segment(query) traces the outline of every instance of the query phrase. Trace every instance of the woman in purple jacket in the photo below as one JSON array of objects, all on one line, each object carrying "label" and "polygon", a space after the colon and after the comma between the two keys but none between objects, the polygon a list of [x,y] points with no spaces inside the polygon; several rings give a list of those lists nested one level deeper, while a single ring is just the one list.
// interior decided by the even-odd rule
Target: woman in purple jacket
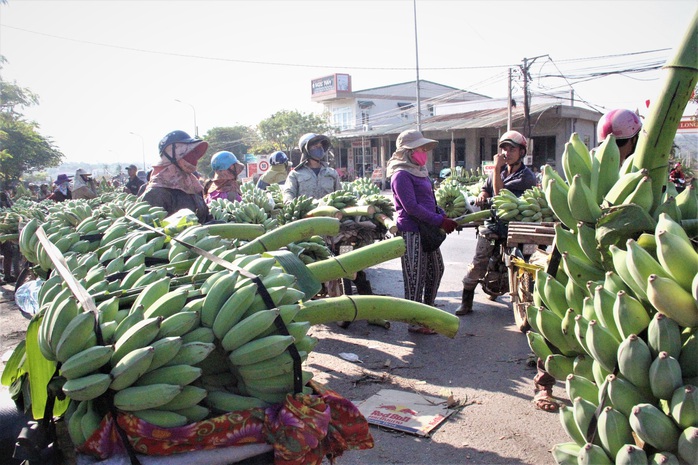
[{"label": "woman in purple jacket", "polygon": [[[444,264],[440,250],[428,253],[422,250],[418,225],[412,217],[442,228],[449,234],[458,227],[455,221],[446,217],[444,211],[437,207],[432,185],[426,166],[427,153],[437,145],[437,141],[425,138],[418,130],[407,130],[398,135],[396,151],[388,162],[387,175],[391,177],[391,188],[393,193],[397,215],[398,234],[403,237],[406,243],[406,252],[401,258],[404,286],[405,299],[411,300],[433,306],[444,271]],[[436,334],[431,329],[417,325],[411,325],[408,331],[423,334]]]}]

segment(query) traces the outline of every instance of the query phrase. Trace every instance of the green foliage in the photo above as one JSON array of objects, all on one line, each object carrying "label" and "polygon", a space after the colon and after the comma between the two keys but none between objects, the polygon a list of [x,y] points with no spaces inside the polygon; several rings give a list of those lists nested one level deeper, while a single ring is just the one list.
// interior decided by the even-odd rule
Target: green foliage
[{"label": "green foliage", "polygon": [[[63,155],[53,144],[50,138],[40,135],[37,123],[26,121],[20,111],[25,107],[38,103],[38,97],[26,89],[0,79],[0,178],[5,182],[17,180],[27,171],[39,170],[59,165]],[[0,56],[0,63],[5,60]]]},{"label": "green foliage", "polygon": [[297,147],[298,141],[302,135],[311,132],[322,134],[328,134],[332,132],[332,127],[328,125],[325,119],[321,116],[313,114],[304,114],[297,111],[282,110],[263,120],[258,125],[258,129],[261,139],[267,144],[271,144],[273,150],[265,150],[268,152],[275,150],[281,150],[290,155],[293,150]]},{"label": "green foliage", "polygon": [[209,148],[204,156],[199,160],[198,167],[198,171],[210,177],[212,174],[210,163],[212,155],[223,150],[232,152],[243,162],[242,158],[245,154],[250,153],[250,148],[258,142],[258,137],[254,129],[246,126],[239,125],[232,127],[217,127],[213,128],[207,132],[204,138],[209,144]]}]

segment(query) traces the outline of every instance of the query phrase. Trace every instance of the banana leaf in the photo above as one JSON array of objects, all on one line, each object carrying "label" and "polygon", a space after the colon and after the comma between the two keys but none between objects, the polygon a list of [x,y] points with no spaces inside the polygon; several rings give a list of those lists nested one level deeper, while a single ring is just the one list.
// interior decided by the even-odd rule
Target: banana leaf
[{"label": "banana leaf", "polygon": [[[48,385],[52,378],[56,370],[56,362],[47,360],[42,354],[39,348],[38,341],[38,332],[43,318],[43,314],[37,314],[30,322],[27,329],[26,338],[26,360],[31,396],[31,408],[33,418],[37,420],[44,418],[44,412],[48,398]],[[67,398],[61,401],[56,399],[53,413],[56,417],[62,415],[66,410],[70,400]]]}]

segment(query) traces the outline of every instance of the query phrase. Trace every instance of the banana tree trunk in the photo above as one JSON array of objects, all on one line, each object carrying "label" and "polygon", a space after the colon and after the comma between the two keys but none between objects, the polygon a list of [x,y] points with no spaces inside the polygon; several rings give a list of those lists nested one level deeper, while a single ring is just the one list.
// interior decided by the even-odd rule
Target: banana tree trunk
[{"label": "banana tree trunk", "polygon": [[662,191],[668,180],[668,162],[674,139],[684,110],[698,81],[698,12],[696,12],[682,42],[676,50],[675,55],[664,67],[666,71],[663,88],[657,98],[652,104],[633,158],[633,165],[635,169],[647,168],[652,181],[652,185],[655,208],[659,205]]}]

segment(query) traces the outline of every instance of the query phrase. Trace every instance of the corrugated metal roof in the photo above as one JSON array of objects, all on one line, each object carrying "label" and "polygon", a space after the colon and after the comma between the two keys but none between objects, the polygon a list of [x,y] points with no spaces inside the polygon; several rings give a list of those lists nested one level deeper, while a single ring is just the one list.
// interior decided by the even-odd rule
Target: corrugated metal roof
[{"label": "corrugated metal roof", "polygon": [[[507,108],[496,108],[498,109],[477,110],[468,112],[434,116],[421,119],[422,132],[485,128],[497,128],[506,126],[508,115]],[[412,120],[404,123],[373,127],[368,130],[357,129],[343,131],[335,135],[338,139],[346,139],[358,137],[375,137],[400,134],[403,130],[412,129],[416,126]],[[557,103],[542,103],[531,105],[530,114],[531,118],[537,117],[551,109],[564,106]],[[523,110],[515,109],[512,113],[512,121],[515,126],[520,126],[523,122]]]}]

